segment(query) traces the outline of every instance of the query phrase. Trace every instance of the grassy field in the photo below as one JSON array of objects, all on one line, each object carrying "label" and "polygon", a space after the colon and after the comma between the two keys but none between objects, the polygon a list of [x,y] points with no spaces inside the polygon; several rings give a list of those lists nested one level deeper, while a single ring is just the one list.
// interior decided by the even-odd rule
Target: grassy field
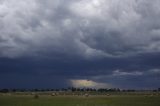
[{"label": "grassy field", "polygon": [[0,98],[0,106],[160,106],[160,96],[155,96],[133,95],[121,95],[103,96],[91,96],[87,97],[81,96],[56,96],[56,97],[44,95],[39,96],[39,98],[37,99],[34,98],[33,95],[1,95]]}]

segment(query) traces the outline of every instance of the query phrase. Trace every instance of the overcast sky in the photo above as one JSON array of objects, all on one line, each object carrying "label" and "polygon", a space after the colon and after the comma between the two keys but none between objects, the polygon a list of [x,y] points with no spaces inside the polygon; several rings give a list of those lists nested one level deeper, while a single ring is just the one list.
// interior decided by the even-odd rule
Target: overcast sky
[{"label": "overcast sky", "polygon": [[140,88],[138,89],[146,88],[148,89],[160,87],[160,10],[160,0],[0,0],[0,88],[53,88],[73,86],[76,87],[108,87],[131,88]]}]

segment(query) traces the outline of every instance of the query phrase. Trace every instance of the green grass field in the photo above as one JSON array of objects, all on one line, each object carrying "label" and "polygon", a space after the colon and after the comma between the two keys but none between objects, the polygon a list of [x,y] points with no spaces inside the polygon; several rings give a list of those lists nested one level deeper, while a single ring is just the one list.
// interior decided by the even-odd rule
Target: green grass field
[{"label": "green grass field", "polygon": [[134,95],[121,95],[103,96],[91,96],[87,97],[81,96],[58,96],[54,97],[47,95],[49,96],[42,96],[42,95],[37,99],[30,95],[26,96],[28,95],[23,96],[21,95],[1,95],[0,98],[0,106],[160,106],[160,96],[146,96],[148,97],[141,95],[138,96]]}]

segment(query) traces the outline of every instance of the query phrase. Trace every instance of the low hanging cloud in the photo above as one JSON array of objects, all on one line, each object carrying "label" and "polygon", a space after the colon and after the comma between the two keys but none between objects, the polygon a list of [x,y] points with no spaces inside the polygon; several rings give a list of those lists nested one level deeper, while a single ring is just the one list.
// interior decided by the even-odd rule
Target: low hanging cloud
[{"label": "low hanging cloud", "polygon": [[118,70],[114,70],[116,71],[113,71],[113,76],[139,76],[143,75],[143,73],[138,71],[128,72]]}]

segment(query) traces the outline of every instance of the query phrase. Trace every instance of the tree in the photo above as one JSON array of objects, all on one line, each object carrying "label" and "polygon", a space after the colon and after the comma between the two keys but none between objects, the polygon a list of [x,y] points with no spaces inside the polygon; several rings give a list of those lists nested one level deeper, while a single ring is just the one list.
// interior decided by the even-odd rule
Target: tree
[{"label": "tree", "polygon": [[8,93],[9,91],[9,89],[1,89],[0,92],[3,93]]}]

